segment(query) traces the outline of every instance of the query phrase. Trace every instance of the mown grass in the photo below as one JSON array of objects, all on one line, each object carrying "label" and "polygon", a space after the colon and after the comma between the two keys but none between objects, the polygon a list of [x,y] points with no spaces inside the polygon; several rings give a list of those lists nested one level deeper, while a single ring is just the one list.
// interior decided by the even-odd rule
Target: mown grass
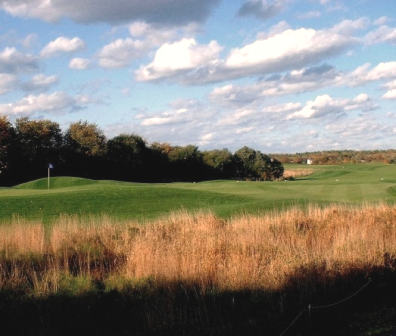
[{"label": "mown grass", "polygon": [[[286,209],[291,206],[315,203],[324,205],[331,203],[394,202],[395,169],[394,165],[370,164],[331,166],[310,166],[309,169],[317,172],[311,175],[297,177],[295,181],[259,182],[235,181],[212,181],[196,183],[145,184],[110,181],[97,181],[66,177],[51,177],[51,188],[47,190],[47,179],[42,179],[11,188],[0,189],[0,223],[10,221],[15,215],[34,220],[41,220],[47,224],[56,221],[60,214],[77,215],[81,216],[106,214],[120,220],[133,219],[141,221],[158,217],[176,210],[184,209],[190,211],[201,209],[210,210],[223,219],[246,212],[256,214],[274,209]],[[296,166],[287,167],[287,170]]]}]

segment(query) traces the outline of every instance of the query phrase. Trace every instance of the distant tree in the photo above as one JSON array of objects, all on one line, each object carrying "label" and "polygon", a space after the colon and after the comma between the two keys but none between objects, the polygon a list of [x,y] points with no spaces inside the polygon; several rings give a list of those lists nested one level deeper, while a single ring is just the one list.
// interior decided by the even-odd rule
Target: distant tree
[{"label": "distant tree", "polygon": [[281,162],[275,159],[272,159],[268,156],[262,153],[246,146],[236,151],[234,155],[236,160],[237,165],[237,169],[239,177],[244,178],[254,178],[259,179],[263,178],[267,180],[271,180],[279,178],[283,175],[284,168]]},{"label": "distant tree", "polygon": [[45,176],[49,162],[57,163],[59,159],[59,152],[63,142],[62,132],[58,123],[47,120],[31,120],[26,117],[17,119],[15,124],[16,140],[15,152],[13,154],[14,173],[21,178],[28,180]]},{"label": "distant tree", "polygon": [[185,181],[190,181],[201,180],[203,177],[204,170],[202,157],[202,153],[199,151],[197,146],[191,145],[185,146],[178,146],[172,147],[172,150],[168,153],[169,165],[171,174],[173,179]]},{"label": "distant tree", "polygon": [[13,148],[16,144],[16,135],[15,130],[10,122],[6,116],[0,116],[0,180],[2,184],[7,181],[11,182],[12,177],[9,175],[12,173],[10,169],[12,165],[12,158]]},{"label": "distant tree", "polygon": [[284,172],[284,168],[281,162],[274,158],[272,159],[270,159],[270,161],[266,168],[265,172],[263,174],[264,179],[267,180],[273,180],[278,179],[282,177]]},{"label": "distant tree", "polygon": [[66,146],[70,149],[77,153],[88,156],[101,156],[105,154],[106,150],[106,138],[102,130],[96,124],[85,121],[79,121],[71,124],[65,134],[65,138]]},{"label": "distant tree", "polygon": [[64,153],[67,164],[67,170],[73,175],[94,178],[99,178],[107,176],[105,161],[106,149],[106,138],[102,130],[96,124],[85,121],[79,121],[71,124],[65,133],[65,151]]},{"label": "distant tree", "polygon": [[232,154],[228,149],[224,149],[220,150],[214,149],[216,150],[211,150],[202,152],[202,156],[204,164],[208,167],[210,171],[208,173],[210,178],[228,178],[233,176],[235,172],[235,163],[234,158]]},{"label": "distant tree", "polygon": [[114,178],[122,180],[137,181],[144,179],[146,165],[148,157],[148,151],[145,140],[140,136],[132,134],[121,134],[107,141],[107,157],[111,166],[110,168],[113,175],[114,173]]},{"label": "distant tree", "polygon": [[237,169],[237,173],[240,178],[246,178],[257,177],[255,171],[255,166],[254,168],[256,157],[256,151],[253,149],[246,146],[245,146],[235,152],[234,155],[236,163]]}]

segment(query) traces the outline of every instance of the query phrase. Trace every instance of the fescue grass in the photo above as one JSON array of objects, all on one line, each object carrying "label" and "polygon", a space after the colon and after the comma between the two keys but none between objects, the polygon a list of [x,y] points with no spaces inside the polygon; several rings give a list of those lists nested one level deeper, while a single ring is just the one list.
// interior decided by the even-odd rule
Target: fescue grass
[{"label": "fescue grass", "polygon": [[[118,221],[108,216],[94,217],[62,216],[47,233],[40,223],[22,221],[16,218],[10,225],[0,227],[0,295],[22,298],[80,298],[84,304],[91,306],[90,295],[122,293],[124,302],[129,298],[146,313],[134,316],[145,326],[141,332],[159,330],[165,325],[172,330],[194,327],[195,331],[207,332],[217,325],[227,331],[230,315],[236,308],[240,315],[247,312],[250,317],[272,329],[283,318],[291,316],[309,304],[323,305],[340,300],[360,288],[372,277],[386,283],[384,274],[394,274],[396,267],[396,207],[384,204],[371,205],[360,206],[334,205],[327,207],[309,206],[305,208],[293,207],[281,212],[275,211],[260,216],[244,215],[225,220],[209,212],[191,213],[180,211],[142,225],[137,222]],[[260,307],[260,316],[250,309]]]},{"label": "fescue grass", "polygon": [[[328,208],[311,206],[304,210],[296,207],[280,212],[275,211],[266,215],[258,216],[247,215],[225,220],[210,213],[190,214],[186,212],[177,212],[143,226],[135,222],[118,222],[108,217],[84,219],[77,217],[64,216],[55,224],[46,238],[42,224],[16,222],[0,228],[0,253],[1,257],[0,288],[14,287],[29,293],[55,294],[62,286],[61,280],[70,276],[85,276],[104,283],[105,288],[108,278],[114,284],[115,275],[130,280],[151,278],[158,282],[177,282],[199,284],[201,290],[212,288],[223,291],[258,290],[278,291],[286,288],[290,279],[303,268],[319,268],[322,286],[330,288],[338,277],[347,276],[349,272],[359,270],[367,272],[374,268],[385,266],[385,253],[394,262],[396,258],[396,208],[384,204],[376,206],[368,205],[356,208],[335,205]],[[300,290],[307,293],[315,290],[307,285],[311,282],[318,279],[315,273],[315,279],[306,278]],[[33,260],[25,265],[23,260]],[[52,284],[42,284],[49,279]]]}]

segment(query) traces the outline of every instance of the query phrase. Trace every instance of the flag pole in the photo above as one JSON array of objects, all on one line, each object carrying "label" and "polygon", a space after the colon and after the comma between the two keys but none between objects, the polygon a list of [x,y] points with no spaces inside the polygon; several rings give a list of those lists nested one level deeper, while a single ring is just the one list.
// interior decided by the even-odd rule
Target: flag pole
[{"label": "flag pole", "polygon": [[50,169],[54,168],[52,167],[54,166],[50,163],[49,162],[48,169],[48,191],[50,188]]}]

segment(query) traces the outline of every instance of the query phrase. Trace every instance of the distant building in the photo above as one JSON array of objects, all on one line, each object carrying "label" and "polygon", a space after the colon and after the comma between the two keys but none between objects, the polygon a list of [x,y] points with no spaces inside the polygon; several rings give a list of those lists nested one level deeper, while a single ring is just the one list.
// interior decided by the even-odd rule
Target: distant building
[{"label": "distant building", "polygon": [[305,159],[305,157],[302,161],[302,165],[303,164],[311,165],[313,162],[313,160],[311,159]]}]

